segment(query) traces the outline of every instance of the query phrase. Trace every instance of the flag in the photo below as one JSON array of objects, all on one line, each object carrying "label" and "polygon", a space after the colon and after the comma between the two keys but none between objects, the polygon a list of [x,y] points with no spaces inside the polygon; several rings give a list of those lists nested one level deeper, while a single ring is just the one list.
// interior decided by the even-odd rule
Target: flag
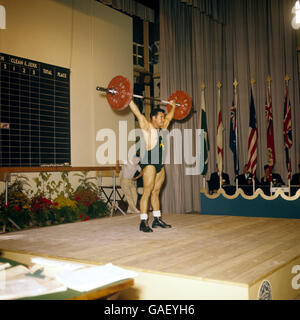
[{"label": "flag", "polygon": [[271,90],[269,85],[267,93],[267,101],[265,107],[265,111],[267,126],[267,152],[269,169],[270,173],[269,178],[270,181],[272,181],[272,171],[274,166],[276,162],[275,153],[274,139],[273,120],[272,105],[271,94]]},{"label": "flag", "polygon": [[204,90],[202,90],[201,104],[200,121],[200,129],[204,130],[204,166],[203,170],[201,174],[205,176],[207,174],[208,168],[208,153],[210,149],[209,139],[208,135],[207,122],[206,110],[205,101],[205,97]]},{"label": "flag", "polygon": [[239,167],[237,141],[237,97],[236,92],[235,92],[231,110],[230,115],[230,141],[229,145],[232,152],[233,152],[234,168],[235,175],[237,176],[239,172]]},{"label": "flag", "polygon": [[218,112],[217,132],[217,161],[218,171],[221,172],[222,172],[223,168],[223,133],[224,127],[223,127],[221,110],[220,93],[220,88],[218,91],[218,99],[217,104],[218,104],[217,108],[218,108],[217,112]]},{"label": "flag", "polygon": [[258,132],[256,119],[256,115],[254,101],[252,89],[251,87],[250,109],[249,124],[248,145],[248,170],[252,173],[253,177],[255,177],[257,162],[257,148]]},{"label": "flag", "polygon": [[288,180],[292,179],[291,178],[291,174],[292,170],[291,167],[290,150],[292,146],[293,143],[292,138],[292,131],[291,110],[291,105],[288,96],[288,86],[286,86],[286,93],[284,107],[284,120],[283,124],[284,130],[284,144],[286,156],[286,165],[288,173]]}]

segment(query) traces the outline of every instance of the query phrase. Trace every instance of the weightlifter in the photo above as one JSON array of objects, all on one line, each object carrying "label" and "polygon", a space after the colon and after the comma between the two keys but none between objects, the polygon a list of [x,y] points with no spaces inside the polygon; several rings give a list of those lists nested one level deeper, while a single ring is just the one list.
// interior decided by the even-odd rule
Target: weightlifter
[{"label": "weightlifter", "polygon": [[153,212],[153,218],[152,228],[162,227],[163,228],[171,228],[171,225],[166,224],[161,217],[159,194],[165,179],[165,169],[163,163],[163,159],[164,143],[161,131],[166,129],[173,118],[176,106],[175,102],[171,101],[171,108],[165,116],[164,110],[159,108],[153,109],[150,115],[151,120],[149,122],[132,100],[129,105],[131,110],[137,118],[140,127],[143,133],[146,150],[141,162],[141,166],[143,170],[143,177],[144,191],[140,203],[140,218],[141,220],[139,230],[145,232],[154,232],[148,225],[148,215],[149,199],[150,199]]}]

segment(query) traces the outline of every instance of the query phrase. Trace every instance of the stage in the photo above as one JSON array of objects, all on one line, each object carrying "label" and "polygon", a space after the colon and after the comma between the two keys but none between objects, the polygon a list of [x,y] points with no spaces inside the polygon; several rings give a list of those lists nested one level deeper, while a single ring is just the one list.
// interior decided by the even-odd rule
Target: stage
[{"label": "stage", "polygon": [[[143,233],[139,231],[139,215],[116,216],[81,222],[8,233],[0,235],[0,250],[3,256],[29,264],[31,256],[44,256],[96,264],[112,263],[118,266],[137,271],[139,275],[135,280],[135,286],[122,293],[121,299],[139,299],[143,300],[158,299],[180,299],[184,300],[217,299],[246,299],[254,300],[260,298],[285,299],[294,299],[300,294],[300,290],[293,289],[292,280],[298,274],[292,274],[292,268],[296,265],[300,265],[300,220],[294,219],[237,217],[233,216],[218,216],[194,214],[164,214],[164,220],[173,225],[172,229],[154,229],[153,233]],[[260,290],[263,283],[264,290]]]}]

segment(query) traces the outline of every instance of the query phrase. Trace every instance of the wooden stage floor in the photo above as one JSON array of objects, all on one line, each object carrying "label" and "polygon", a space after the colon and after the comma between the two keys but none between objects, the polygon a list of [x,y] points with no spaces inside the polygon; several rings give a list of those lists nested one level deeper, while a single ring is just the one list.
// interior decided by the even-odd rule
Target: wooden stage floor
[{"label": "wooden stage floor", "polygon": [[172,229],[154,229],[153,233],[143,233],[138,230],[139,220],[139,215],[115,216],[111,218],[105,218],[83,222],[33,229],[4,234],[0,235],[0,250],[14,250],[56,257],[77,259],[101,263],[111,263],[120,266],[167,273],[171,273],[250,285],[264,277],[275,270],[300,256],[300,220],[215,216],[204,216],[197,214],[170,214],[164,216],[164,220],[173,225]]}]

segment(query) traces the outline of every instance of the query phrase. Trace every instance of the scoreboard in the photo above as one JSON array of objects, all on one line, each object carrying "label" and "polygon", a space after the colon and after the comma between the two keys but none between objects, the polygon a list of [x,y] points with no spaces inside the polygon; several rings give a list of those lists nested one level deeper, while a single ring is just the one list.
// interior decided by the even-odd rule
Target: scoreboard
[{"label": "scoreboard", "polygon": [[43,165],[52,165],[71,164],[70,139],[70,69],[60,67],[6,54],[0,53],[0,167],[35,167]]}]

